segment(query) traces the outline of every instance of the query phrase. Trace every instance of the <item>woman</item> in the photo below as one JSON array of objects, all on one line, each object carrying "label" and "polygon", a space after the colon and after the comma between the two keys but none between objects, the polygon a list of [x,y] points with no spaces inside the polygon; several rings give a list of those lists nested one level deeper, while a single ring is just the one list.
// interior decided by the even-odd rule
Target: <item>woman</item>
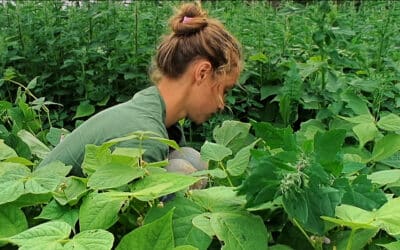
[{"label": "woman", "polygon": [[[113,138],[120,137],[136,131],[150,131],[158,134],[165,138],[175,139],[179,144],[185,140],[177,122],[183,118],[188,118],[199,124],[207,120],[211,115],[224,108],[224,94],[234,86],[240,74],[242,57],[239,43],[217,19],[208,18],[206,13],[196,4],[184,4],[170,20],[171,33],[163,38],[157,50],[151,77],[156,85],[136,93],[130,101],[114,106],[103,111],[90,118],[77,128],[52,150],[46,158],[40,163],[40,167],[56,160],[73,166],[72,174],[82,175],[81,164],[83,160],[85,145],[90,144],[99,145]],[[146,150],[144,154],[144,160],[149,162],[165,160],[168,155],[168,146],[152,140],[146,140],[142,146]],[[133,140],[120,143],[118,147],[137,147],[139,142]]]}]

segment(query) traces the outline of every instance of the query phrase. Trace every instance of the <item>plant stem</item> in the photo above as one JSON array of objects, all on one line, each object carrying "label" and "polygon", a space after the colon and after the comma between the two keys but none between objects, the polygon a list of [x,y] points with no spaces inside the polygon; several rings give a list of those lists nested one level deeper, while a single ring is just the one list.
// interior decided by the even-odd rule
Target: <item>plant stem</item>
[{"label": "plant stem", "polygon": [[227,179],[231,187],[232,187],[234,186],[229,176],[229,174],[224,166],[220,160],[218,163],[218,164],[226,174],[227,175]]}]

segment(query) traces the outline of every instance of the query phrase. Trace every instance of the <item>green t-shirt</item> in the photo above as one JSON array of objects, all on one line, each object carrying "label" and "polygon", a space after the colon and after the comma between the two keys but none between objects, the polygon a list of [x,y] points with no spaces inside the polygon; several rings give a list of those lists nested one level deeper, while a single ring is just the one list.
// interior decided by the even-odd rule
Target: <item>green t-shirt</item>
[{"label": "green t-shirt", "polygon": [[[67,165],[73,165],[72,174],[77,175],[82,175],[81,164],[84,157],[85,145],[90,144],[100,145],[106,141],[111,139],[125,136],[130,133],[137,131],[149,131],[154,132],[165,138],[175,139],[180,145],[184,140],[183,134],[177,124],[167,129],[164,124],[166,113],[165,108],[165,104],[156,86],[152,86],[136,93],[132,99],[128,101],[109,108],[102,111],[90,118],[65,137],[47,156],[37,167],[43,166],[53,161],[58,160]],[[149,162],[160,161],[166,159],[168,154],[169,149],[167,145],[161,143],[153,140],[145,140],[141,146],[146,150],[143,159]],[[138,147],[138,141],[134,140],[118,143],[117,147]],[[169,133],[172,133],[174,138],[170,138]]]}]

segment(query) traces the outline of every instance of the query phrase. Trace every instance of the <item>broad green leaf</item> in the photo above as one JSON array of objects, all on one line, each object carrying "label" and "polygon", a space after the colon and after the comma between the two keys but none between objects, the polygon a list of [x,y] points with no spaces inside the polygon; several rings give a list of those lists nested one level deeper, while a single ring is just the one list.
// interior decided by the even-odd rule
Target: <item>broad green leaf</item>
[{"label": "broad green leaf", "polygon": [[176,150],[178,150],[180,148],[178,144],[177,145],[176,141],[168,139],[161,137],[156,137],[152,136],[154,137],[150,137],[147,139],[158,141],[169,146],[170,147]]},{"label": "broad green leaf", "polygon": [[220,144],[225,146],[232,150],[233,152],[237,152],[243,145],[248,145],[244,143],[248,139],[249,132],[251,125],[248,123],[244,123],[239,121],[227,120],[222,123],[222,126],[216,126],[213,131],[213,138],[217,144]]},{"label": "broad green leaf", "polygon": [[293,133],[293,131],[290,127],[284,128],[279,128],[275,127],[271,124],[266,122],[259,122],[251,125],[254,127],[256,137],[262,138],[268,146],[272,149],[280,148],[286,151],[297,151],[296,137]]},{"label": "broad green leaf", "polygon": [[12,202],[13,205],[20,208],[32,206],[39,205],[46,203],[47,203],[51,200],[52,196],[52,194],[50,193],[40,194],[36,194],[26,193],[22,195],[19,198]]},{"label": "broad green leaf", "polygon": [[341,118],[351,123],[359,124],[370,123],[375,123],[375,120],[373,116],[369,113],[367,114],[363,114],[358,116],[350,117],[338,116]]},{"label": "broad green leaf", "polygon": [[290,217],[296,219],[306,230],[320,235],[324,233],[325,225],[320,216],[329,216],[331,217],[335,215],[335,207],[341,202],[341,195],[339,191],[330,187],[320,187],[314,184],[301,192],[290,191],[290,195],[283,195],[283,204],[286,211]]},{"label": "broad green leaf", "polygon": [[[333,239],[336,244],[336,246],[338,250],[345,249],[368,249],[367,245],[369,246],[373,245],[371,243],[372,238],[376,235],[379,230],[378,228],[373,228],[375,229],[359,229],[353,232],[353,236],[350,231],[339,231],[337,234],[337,238]],[[350,238],[351,236],[352,238],[351,242],[349,242]]]},{"label": "broad green leaf", "polygon": [[18,156],[16,152],[10,147],[4,143],[4,140],[0,139],[0,161],[3,160],[8,159],[6,158],[16,157]]},{"label": "broad green leaf", "polygon": [[392,169],[388,170],[385,170],[373,172],[372,174],[368,175],[368,179],[369,179],[374,183],[379,184],[377,185],[383,186],[394,183],[400,180],[400,169]]},{"label": "broad green leaf", "polygon": [[[28,228],[28,224],[25,215],[23,211],[17,207],[13,205],[0,205],[0,239],[10,237],[19,233],[27,229]],[[6,243],[0,240],[0,246],[4,243]]]},{"label": "broad green leaf", "polygon": [[117,155],[112,155],[111,161],[98,168],[88,179],[88,186],[93,189],[100,189],[113,188],[121,186],[127,184],[131,181],[140,177],[143,177],[145,173],[144,169],[140,168],[138,164],[139,160],[138,158],[133,158],[125,156]]},{"label": "broad green leaf", "polygon": [[37,194],[46,193],[54,191],[59,184],[65,180],[65,176],[71,171],[72,166],[67,166],[59,161],[55,161],[33,171],[31,175],[27,179],[25,183],[25,188],[26,192],[31,193]]},{"label": "broad green leaf", "polygon": [[365,100],[358,95],[352,92],[348,91],[347,91],[341,94],[341,96],[342,100],[346,102],[347,102],[347,106],[353,110],[355,114],[359,115],[368,114],[369,114],[369,109],[366,103],[366,100]]},{"label": "broad green leaf", "polygon": [[194,202],[189,199],[182,196],[177,196],[171,201],[167,202],[163,208],[153,207],[147,214],[144,223],[147,224],[161,217],[167,213],[172,209],[175,208],[173,216],[173,232],[176,245],[190,245],[196,247],[201,250],[207,250],[212,240],[210,236],[209,236],[201,230],[194,226],[192,220],[197,216],[205,212],[201,207]]},{"label": "broad green leaf", "polygon": [[35,165],[34,163],[29,160],[25,159],[27,158],[19,157],[10,157],[3,161],[8,162],[21,164],[27,166],[31,166]]},{"label": "broad green leaf", "polygon": [[238,196],[237,193],[233,187],[217,186],[219,187],[212,187],[207,189],[199,190],[193,190],[190,196],[193,200],[195,202],[202,207],[207,211],[214,212],[222,212],[244,210],[245,205],[246,201],[244,196]]},{"label": "broad green leaf", "polygon": [[223,179],[227,177],[227,176],[226,172],[219,168],[215,168],[217,169],[205,170],[197,171],[193,173],[192,172],[192,176],[200,176],[209,175],[214,178],[218,178]]},{"label": "broad green leaf", "polygon": [[89,191],[86,187],[87,183],[87,179],[74,176],[70,176],[65,179],[65,181],[61,182],[53,193],[54,198],[62,205],[66,205],[67,204],[71,205],[75,205],[83,195],[84,195]]},{"label": "broad green leaf", "polygon": [[140,158],[143,154],[145,150],[137,148],[130,148],[120,147],[116,147],[112,153],[112,155],[118,155],[125,156],[133,158]]},{"label": "broad green leaf", "polygon": [[17,134],[29,147],[31,151],[31,153],[37,156],[38,158],[43,159],[47,156],[46,155],[50,152],[50,149],[38,139],[33,135],[29,132],[25,130],[19,130]]},{"label": "broad green leaf", "polygon": [[95,112],[95,108],[92,104],[91,105],[87,99],[86,101],[82,101],[77,108],[76,112],[73,118],[71,119],[78,119],[76,118],[86,117],[91,115]]},{"label": "broad green leaf", "polygon": [[383,160],[391,156],[400,150],[400,135],[398,134],[388,134],[376,142],[373,149],[372,154],[371,160],[378,161]]},{"label": "broad green leaf", "polygon": [[64,250],[86,250],[90,249],[97,250],[111,250],[113,245],[114,238],[113,234],[104,230],[99,229],[95,230],[88,230],[80,232],[76,235],[64,245]]},{"label": "broad green leaf", "polygon": [[147,201],[155,199],[165,195],[179,191],[188,187],[200,180],[200,178],[171,173],[164,173],[160,174],[154,174],[147,176],[140,180],[134,183],[131,188],[132,192],[131,194],[136,198],[143,201]]},{"label": "broad green leaf", "polygon": [[339,218],[345,221],[358,224],[365,225],[373,225],[374,218],[374,214],[373,213],[357,207],[343,204],[335,208],[335,215]]},{"label": "broad green leaf", "polygon": [[179,245],[181,246],[177,246],[173,249],[176,250],[199,250],[199,248],[189,245]]},{"label": "broad green leaf", "polygon": [[32,249],[32,245],[36,247],[35,249],[55,249],[53,248],[46,248],[50,245],[58,247],[59,242],[68,238],[71,231],[71,227],[67,223],[59,221],[50,221],[33,227],[26,230],[16,235],[9,238],[10,242],[19,246],[25,249]]},{"label": "broad green leaf", "polygon": [[49,131],[46,135],[46,139],[50,142],[51,145],[56,146],[60,141],[63,137],[69,133],[69,131],[62,129],[51,127]]},{"label": "broad green leaf", "polygon": [[220,144],[213,143],[206,141],[201,148],[201,159],[207,162],[211,160],[213,161],[217,161],[217,162],[221,161],[226,157],[232,154],[232,151],[228,148]]},{"label": "broad green leaf", "polygon": [[339,153],[343,145],[346,134],[346,130],[333,130],[323,133],[318,132],[315,136],[314,141],[314,148],[316,156],[316,160],[327,170],[333,174],[337,176],[341,173],[343,167],[340,163],[339,159]]},{"label": "broad green leaf", "polygon": [[173,233],[172,226],[172,218],[174,209],[171,209],[168,213],[159,219],[151,223],[142,226],[125,235],[121,240],[116,249],[117,250],[146,250],[150,249],[155,250],[172,250],[175,246]]},{"label": "broad green leaf", "polygon": [[2,204],[13,201],[19,198],[25,192],[24,185],[26,177],[30,175],[30,169],[24,165],[13,163],[8,163],[2,162],[4,163],[0,163],[0,204]]},{"label": "broad green leaf", "polygon": [[344,193],[342,197],[341,203],[356,206],[363,209],[370,210],[376,209],[380,207],[388,201],[384,193],[381,189],[377,188],[368,180],[366,175],[360,174],[353,180],[346,178],[341,178],[336,180],[333,186],[339,189]]},{"label": "broad green leaf", "polygon": [[400,131],[400,117],[397,115],[392,113],[385,116],[381,117],[379,121],[377,122],[377,126],[382,129],[388,131],[394,131],[392,132]]},{"label": "broad green leaf", "polygon": [[260,249],[258,250],[268,249],[268,233],[261,217],[243,213],[212,213],[210,221],[214,232],[215,232],[218,239],[223,242],[222,250],[237,250]]},{"label": "broad green leaf", "polygon": [[367,229],[379,229],[375,226],[370,224],[355,222],[345,220],[326,216],[321,216],[322,219],[326,221],[334,223],[341,226],[345,226],[350,228],[353,229],[362,229],[360,228]]},{"label": "broad green leaf", "polygon": [[62,206],[55,201],[57,200],[53,200],[45,206],[42,210],[41,213],[34,219],[45,219],[55,221],[55,220],[62,221],[67,223],[72,227],[70,228],[74,228],[76,223],[78,219],[79,212],[77,208],[72,208],[69,206]]},{"label": "broad green leaf", "polygon": [[396,250],[400,249],[400,241],[397,241],[393,242],[385,244],[375,244],[382,247],[383,247],[388,250]]},{"label": "broad green leaf", "polygon": [[91,144],[89,144],[85,146],[85,152],[84,159],[82,163],[82,168],[84,172],[85,173],[90,176],[95,170],[104,165],[110,162],[111,162],[111,151],[108,144],[104,144],[100,146],[98,146]]},{"label": "broad green leaf", "polygon": [[121,195],[116,195],[112,192],[107,192],[103,193],[92,193],[85,197],[80,207],[79,216],[79,220],[80,230],[82,231],[94,229],[107,229],[113,225],[119,219],[118,214],[121,208],[128,200],[128,195],[125,196]]},{"label": "broad green leaf", "polygon": [[216,232],[212,229],[210,218],[211,220],[212,213],[205,213],[198,215],[193,218],[192,222],[194,226],[206,234],[210,237],[212,237],[216,235]]},{"label": "broad green leaf", "polygon": [[400,235],[400,215],[399,211],[400,203],[400,197],[396,197],[396,198],[390,200],[386,203],[380,208],[376,211],[376,219],[373,223],[377,226],[379,226],[389,234],[389,235],[396,236]]},{"label": "broad green leaf", "polygon": [[234,158],[227,161],[227,171],[233,176],[238,176],[244,173],[248,166],[250,157],[250,150],[256,145],[259,140],[258,140],[238,151]]},{"label": "broad green leaf", "polygon": [[379,132],[374,123],[366,123],[362,124],[358,124],[353,127],[353,130],[356,135],[358,138],[360,146],[360,148],[364,146],[367,142],[372,141],[378,136]]}]

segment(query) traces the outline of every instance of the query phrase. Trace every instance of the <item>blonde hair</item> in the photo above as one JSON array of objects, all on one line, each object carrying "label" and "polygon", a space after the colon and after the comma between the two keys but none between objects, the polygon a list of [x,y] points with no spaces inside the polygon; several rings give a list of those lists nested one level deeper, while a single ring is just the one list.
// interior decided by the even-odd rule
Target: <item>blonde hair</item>
[{"label": "blonde hair", "polygon": [[178,78],[185,72],[189,64],[198,59],[205,59],[210,62],[215,73],[229,73],[235,69],[240,71],[242,67],[242,58],[241,47],[237,39],[230,34],[225,28],[222,23],[215,19],[207,17],[207,13],[202,9],[199,3],[192,3],[188,4],[183,4],[169,20],[171,30],[170,34],[164,36],[158,47],[151,70],[151,77],[156,84],[162,75],[172,78]]}]

